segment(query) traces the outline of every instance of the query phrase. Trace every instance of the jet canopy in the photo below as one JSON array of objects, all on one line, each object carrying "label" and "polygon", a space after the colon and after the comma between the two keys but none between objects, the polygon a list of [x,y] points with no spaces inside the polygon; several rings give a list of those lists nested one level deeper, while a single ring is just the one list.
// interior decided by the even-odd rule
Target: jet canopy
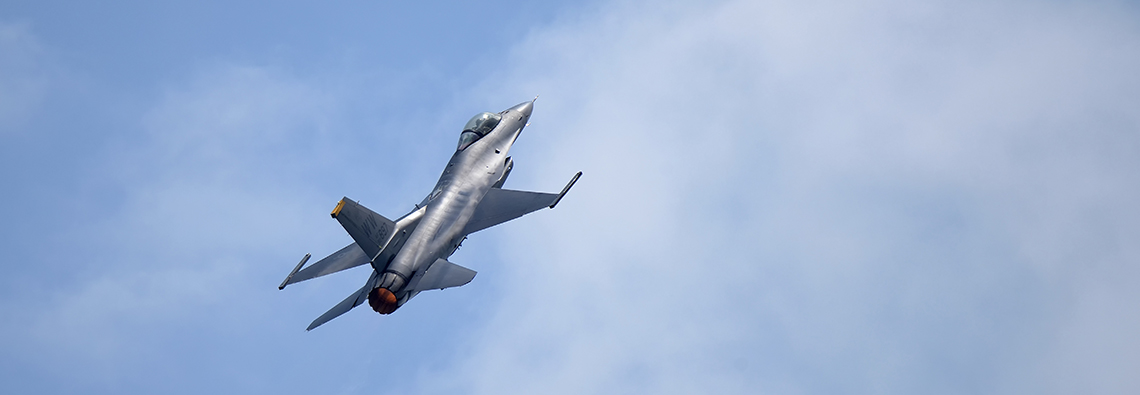
[{"label": "jet canopy", "polygon": [[494,129],[501,120],[501,115],[488,112],[483,112],[472,117],[465,125],[460,138],[457,150],[461,151]]}]

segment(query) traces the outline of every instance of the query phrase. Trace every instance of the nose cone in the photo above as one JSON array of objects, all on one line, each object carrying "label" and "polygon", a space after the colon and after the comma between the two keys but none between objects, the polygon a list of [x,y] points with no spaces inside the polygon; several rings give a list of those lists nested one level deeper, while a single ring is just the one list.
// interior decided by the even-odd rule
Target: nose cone
[{"label": "nose cone", "polygon": [[529,118],[533,107],[533,101],[521,103],[509,109],[511,110],[519,112],[523,114],[524,118]]}]

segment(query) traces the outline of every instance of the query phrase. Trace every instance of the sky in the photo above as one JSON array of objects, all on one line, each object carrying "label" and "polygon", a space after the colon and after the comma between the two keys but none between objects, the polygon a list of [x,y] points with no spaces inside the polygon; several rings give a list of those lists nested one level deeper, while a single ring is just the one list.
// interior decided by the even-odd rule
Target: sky
[{"label": "sky", "polygon": [[[389,2],[367,1],[172,4],[9,1],[0,6],[0,243],[0,393],[19,393],[672,394],[1137,393],[1140,378],[1140,181],[1140,7],[1119,1],[594,1],[582,2]],[[327,212],[345,195],[392,219],[409,211],[432,188],[470,115],[504,109],[537,96],[531,123],[516,143],[508,188],[554,192],[579,170],[585,175],[555,210],[545,210],[471,236],[450,260],[480,272],[468,286],[422,294],[389,317],[360,308],[309,332],[304,327],[367,280],[367,267],[275,289],[304,253],[318,259],[352,242]]]}]

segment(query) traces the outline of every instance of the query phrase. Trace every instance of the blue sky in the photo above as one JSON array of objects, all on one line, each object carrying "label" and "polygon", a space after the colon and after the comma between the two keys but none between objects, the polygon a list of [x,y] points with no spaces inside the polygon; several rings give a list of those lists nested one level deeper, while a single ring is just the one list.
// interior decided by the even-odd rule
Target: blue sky
[{"label": "blue sky", "polygon": [[[447,3],[335,2],[331,4],[78,4],[9,2],[0,7],[0,205],[4,271],[0,289],[0,393],[774,393],[1135,393],[1140,365],[1140,208],[1140,13],[1125,2],[723,2]],[[516,162],[508,188],[554,191],[579,169],[586,174],[560,206],[472,236],[451,260],[480,272],[469,286],[422,295],[390,317],[356,310],[309,333],[306,325],[365,281],[365,268],[275,290],[281,279],[305,252],[320,258],[351,241],[327,212],[344,195],[392,218],[412,208],[433,185],[467,118],[478,112],[500,110],[540,94],[531,124],[512,152]]]}]

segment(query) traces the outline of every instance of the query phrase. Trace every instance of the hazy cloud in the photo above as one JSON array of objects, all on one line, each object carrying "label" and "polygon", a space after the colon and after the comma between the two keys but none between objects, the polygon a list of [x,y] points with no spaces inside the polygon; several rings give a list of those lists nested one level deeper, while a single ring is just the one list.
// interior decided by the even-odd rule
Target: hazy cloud
[{"label": "hazy cloud", "polygon": [[[87,258],[71,264],[72,271],[87,275],[76,280],[58,279],[65,286],[40,289],[40,300],[6,304],[5,309],[19,324],[8,329],[33,342],[12,346],[27,364],[49,364],[62,358],[92,367],[65,375],[58,385],[80,387],[93,382],[113,388],[119,382],[141,380],[134,372],[142,365],[163,360],[148,373],[163,376],[182,363],[194,364],[190,358],[166,359],[172,350],[189,346],[177,340],[187,334],[170,328],[194,328],[201,333],[248,331],[250,317],[264,316],[248,308],[261,302],[248,289],[269,273],[262,267],[291,243],[289,235],[314,225],[297,216],[298,201],[324,198],[307,189],[291,188],[304,173],[296,169],[319,153],[322,130],[333,106],[328,95],[271,69],[241,66],[216,66],[186,82],[172,85],[144,116],[138,130],[107,136],[100,159],[89,166],[90,182],[114,191],[115,200],[97,203],[108,210],[95,215],[95,220],[70,225],[59,236]],[[297,140],[314,142],[301,145],[288,142]]]},{"label": "hazy cloud", "polygon": [[515,66],[490,81],[514,81],[495,91],[503,98],[543,93],[524,139],[540,154],[516,153],[519,170],[534,165],[544,185],[581,167],[587,174],[559,209],[506,228],[513,282],[492,323],[471,338],[472,350],[452,385],[478,393],[757,393],[1070,392],[1081,387],[1126,394],[1140,385],[1128,372],[1137,368],[1138,293],[1126,285],[1137,279],[1138,194],[1140,81],[1134,72],[1140,65],[1134,9],[1109,4],[888,2],[725,2],[712,7],[682,4],[658,7],[632,2],[562,21],[516,47]]},{"label": "hazy cloud", "polygon": [[[389,64],[334,45],[349,34],[384,40],[366,17],[298,48],[283,44],[275,60],[261,47],[277,41],[276,26],[309,26],[294,20],[233,24],[225,33],[268,38],[218,46],[191,30],[171,29],[164,34],[198,48],[132,62],[118,57],[166,47],[142,40],[103,47],[56,31],[71,82],[64,82],[29,25],[0,24],[0,128],[31,120],[28,136],[8,134],[5,211],[9,258],[0,310],[0,391],[37,392],[570,393],[1131,393],[1137,390],[1140,257],[1140,162],[1140,43],[1135,6],[1112,3],[1014,2],[619,2],[563,13],[554,23],[465,38],[520,37],[503,60],[494,41],[420,67],[415,59]],[[586,173],[559,207],[474,235],[453,260],[481,272],[469,286],[426,294],[391,317],[356,310],[313,332],[303,326],[361,284],[364,272],[346,273],[276,291],[275,285],[305,251],[318,258],[351,242],[326,211],[344,194],[394,218],[429,191],[467,116],[482,110],[500,110],[541,93],[530,125],[515,146],[510,188],[556,191],[579,169]],[[127,80],[119,70],[146,70],[192,59],[196,65]],[[455,23],[455,30],[431,29],[436,41],[408,41],[406,50],[474,31]],[[345,59],[296,65],[315,48]],[[451,97],[449,89],[474,74],[484,77]],[[85,58],[111,70],[86,75]]]},{"label": "hazy cloud", "polygon": [[43,100],[47,92],[49,67],[44,58],[46,54],[43,48],[31,31],[28,23],[7,23],[0,21],[0,134],[14,133],[20,122],[26,120],[30,114]]}]

